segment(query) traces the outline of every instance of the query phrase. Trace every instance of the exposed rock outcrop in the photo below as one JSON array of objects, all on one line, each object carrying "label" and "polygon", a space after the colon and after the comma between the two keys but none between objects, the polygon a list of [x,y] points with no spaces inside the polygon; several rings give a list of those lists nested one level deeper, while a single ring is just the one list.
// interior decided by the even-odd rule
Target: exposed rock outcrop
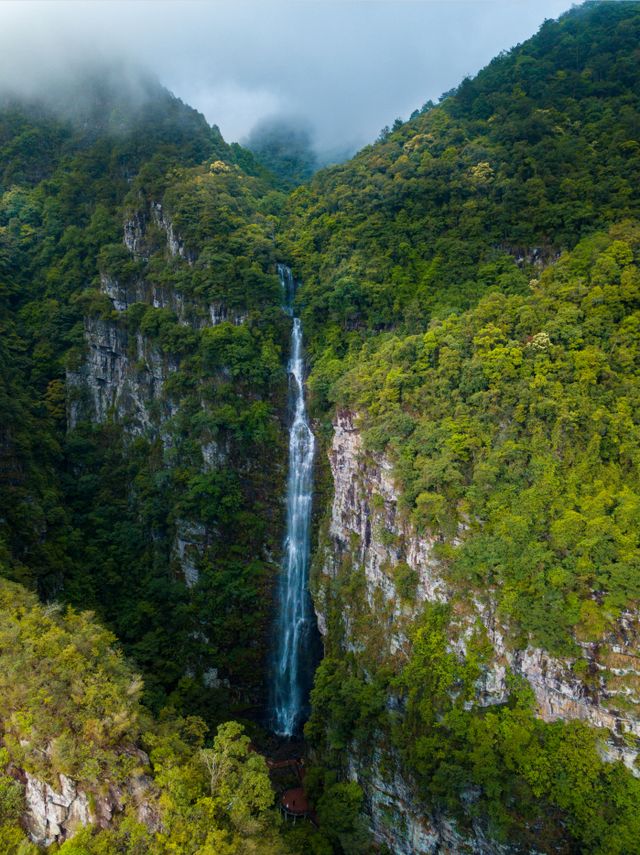
[{"label": "exposed rock outcrop", "polygon": [[[419,613],[424,602],[450,602],[455,595],[434,549],[442,534],[418,535],[399,508],[399,494],[393,480],[391,463],[384,457],[365,452],[354,414],[343,410],[336,415],[330,460],[334,481],[334,497],[328,533],[316,558],[315,600],[320,630],[327,634],[328,589],[347,561],[365,571],[365,596],[372,615],[371,624],[385,627],[376,637],[376,642],[386,647],[385,654],[402,660],[408,653],[407,627]],[[580,719],[602,730],[607,739],[602,750],[603,759],[620,759],[638,776],[640,772],[636,763],[640,733],[640,651],[638,647],[640,615],[631,612],[621,615],[613,632],[597,641],[576,640],[582,652],[581,657],[559,659],[536,647],[517,648],[489,592],[482,592],[456,618],[460,633],[451,640],[451,649],[462,653],[479,617],[493,648],[493,657],[476,686],[475,705],[487,706],[504,702],[510,693],[507,677],[509,671],[526,679],[535,693],[538,714],[543,720]],[[387,843],[395,854],[457,852],[463,842],[443,819],[425,813],[410,793],[415,792],[410,779],[397,772],[387,781],[381,770],[380,758],[374,755],[350,764],[351,774],[364,788],[376,840]],[[398,594],[396,570],[402,560],[414,572],[418,582],[412,604]],[[366,642],[355,630],[348,606],[343,616],[345,648],[356,651]],[[503,851],[484,839],[480,826],[464,844],[467,852],[490,853]],[[457,542],[466,534],[461,526]]]},{"label": "exposed rock outcrop", "polygon": [[[515,855],[514,850],[489,839],[481,822],[474,819],[471,833],[462,834],[451,818],[436,810],[431,811],[419,800],[414,782],[403,772],[400,758],[396,757],[392,773],[386,771],[382,754],[376,750],[364,759],[356,746],[354,746],[346,769],[350,779],[358,782],[364,790],[366,810],[371,819],[372,828],[377,844],[386,844],[394,855],[437,855],[458,855],[463,852],[472,855]],[[367,762],[368,774],[362,775],[362,759]]]},{"label": "exposed rock outcrop", "polygon": [[[109,827],[115,815],[130,807],[137,819],[154,832],[160,828],[160,812],[157,802],[158,792],[151,778],[145,775],[133,777],[123,784],[111,784],[106,788],[87,789],[62,774],[58,776],[59,786],[53,787],[25,771],[19,775],[25,781],[25,797],[27,808],[25,823],[30,836],[34,843],[47,846],[67,840],[81,827],[90,824],[105,828]],[[148,758],[140,751],[144,760],[148,763]]]},{"label": "exposed rock outcrop", "polygon": [[[134,436],[157,432],[174,413],[173,407],[162,402],[162,387],[168,376],[179,368],[180,361],[176,356],[162,352],[138,332],[129,334],[120,323],[95,317],[84,317],[84,336],[87,346],[87,357],[83,362],[69,367],[67,371],[67,384],[69,392],[68,421],[71,430],[84,418],[100,424],[114,416],[121,422],[126,433]],[[102,274],[100,290],[112,300],[115,311],[121,313],[134,303],[145,303],[155,308],[173,310],[183,325],[198,329],[229,321],[235,324],[243,324],[244,316],[229,312],[221,303],[204,307],[187,300],[178,292],[150,285],[142,280],[123,286],[115,278]],[[226,453],[211,443],[202,453],[209,468]],[[161,410],[152,417],[149,412],[154,401]]]},{"label": "exposed rock outcrop", "polygon": [[186,248],[184,239],[174,228],[172,219],[168,212],[164,209],[161,202],[156,202],[151,205],[152,218],[156,225],[166,232],[168,247],[172,257],[179,256],[183,258],[193,267],[197,259],[196,253],[192,250]]},{"label": "exposed rock outcrop", "polygon": [[192,521],[176,520],[176,535],[174,543],[174,557],[182,569],[185,583],[191,589],[198,581],[199,577],[197,566],[197,561],[212,534],[202,525]]},{"label": "exposed rock outcrop", "polygon": [[[179,362],[174,356],[162,354],[138,333],[131,335],[115,323],[94,317],[86,318],[84,335],[88,352],[85,362],[67,370],[67,384],[69,392],[68,421],[71,430],[81,420],[86,418],[101,424],[113,416],[122,421],[127,434],[142,435],[147,432],[154,433],[173,413],[171,406],[161,402],[162,387],[169,374],[178,368]],[[160,409],[159,418],[151,418],[150,408],[155,401]]]},{"label": "exposed rock outcrop", "polygon": [[101,291],[112,300],[115,311],[121,313],[134,303],[143,303],[157,309],[168,309],[174,311],[183,325],[198,330],[227,321],[236,324],[244,323],[245,315],[232,312],[222,303],[215,303],[204,305],[190,299],[178,291],[150,284],[141,278],[127,284],[122,284],[116,279],[103,273],[101,277]]},{"label": "exposed rock outcrop", "polygon": [[[71,430],[82,418],[101,423],[114,415],[122,423],[126,432],[134,436],[149,433],[157,433],[174,413],[170,405],[161,403],[163,385],[170,373],[178,369],[180,360],[170,354],[162,353],[138,332],[131,334],[119,323],[93,316],[85,318],[84,338],[87,345],[87,357],[82,363],[71,366],[66,373],[69,392],[68,423]],[[143,277],[124,282],[103,272],[100,277],[100,290],[111,300],[115,312],[121,313],[134,304],[144,304],[153,308],[173,311],[182,325],[198,330],[225,322],[241,324],[247,319],[243,314],[231,311],[222,303],[203,304],[178,291],[147,282]],[[158,247],[158,240],[151,232],[155,229],[166,233],[167,250],[172,258],[182,257],[192,266],[197,262],[197,254],[187,249],[183,237],[176,232],[171,216],[164,208],[161,201],[150,204],[150,212],[136,211],[124,221],[123,242],[136,259],[146,261]],[[207,466],[211,467],[225,452],[214,446],[202,451]],[[150,411],[154,404],[161,409],[151,418]]]},{"label": "exposed rock outcrop", "polygon": [[136,211],[124,221],[124,244],[138,259],[147,261],[156,247],[156,243],[149,227],[149,222],[158,229],[165,232],[167,245],[171,257],[181,256],[192,267],[197,260],[197,254],[192,250],[186,248],[185,240],[174,228],[172,217],[164,208],[162,202],[155,202],[150,204],[150,218],[146,217],[142,211]]}]

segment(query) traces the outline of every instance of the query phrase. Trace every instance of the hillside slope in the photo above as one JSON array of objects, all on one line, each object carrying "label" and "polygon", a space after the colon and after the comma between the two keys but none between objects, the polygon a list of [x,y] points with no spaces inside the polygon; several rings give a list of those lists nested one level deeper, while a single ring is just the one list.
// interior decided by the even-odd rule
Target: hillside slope
[{"label": "hillside slope", "polygon": [[291,195],[283,241],[304,283],[298,298],[311,343],[310,397],[326,441],[335,490],[315,554],[312,584],[327,655],[317,675],[308,735],[318,758],[362,785],[377,840],[396,852],[493,851],[637,852],[634,812],[639,804],[637,667],[640,576],[638,469],[639,189],[640,88],[637,68],[640,4],[588,3],[541,27],[537,36],[497,59],[435,108],[431,103],[405,124],[399,123],[345,165],[321,172]]},{"label": "hillside slope", "polygon": [[339,369],[334,363],[351,345],[357,350],[364,338],[393,326],[412,331],[422,329],[431,317],[467,309],[486,293],[524,294],[537,270],[592,232],[640,214],[640,83],[638,46],[640,19],[638,3],[585,3],[553,22],[546,22],[534,38],[495,59],[472,80],[464,80],[456,93],[435,107],[430,103],[408,122],[383,131],[379,140],[342,166],[325,169],[291,195],[283,238],[294,270],[305,284],[299,297],[317,365],[312,386],[324,400],[323,375],[334,376]]},{"label": "hillside slope", "polygon": [[8,105],[0,117],[5,139],[4,190],[0,207],[2,290],[1,384],[2,478],[0,537],[10,578],[36,587],[42,597],[93,609],[118,636],[145,676],[146,701],[156,708],[187,703],[214,722],[230,677],[244,694],[235,701],[260,703],[271,585],[282,527],[280,497],[266,488],[284,478],[282,441],[286,386],[284,363],[290,322],[280,307],[283,293],[275,268],[272,207],[282,198],[274,188],[275,181],[245,150],[226,144],[204,118],[158,87],[126,113],[98,90],[95,109],[79,124],[32,105]]}]

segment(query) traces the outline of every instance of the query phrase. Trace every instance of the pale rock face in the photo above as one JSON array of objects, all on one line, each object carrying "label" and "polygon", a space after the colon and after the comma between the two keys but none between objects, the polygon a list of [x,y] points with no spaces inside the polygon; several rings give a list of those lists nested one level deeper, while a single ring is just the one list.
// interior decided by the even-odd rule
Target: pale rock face
[{"label": "pale rock face", "polygon": [[[425,810],[424,804],[420,802],[414,782],[402,775],[400,758],[396,757],[389,774],[382,774],[383,758],[380,750],[374,749],[372,754],[363,757],[359,754],[358,745],[353,742],[346,767],[348,779],[358,782],[365,794],[366,810],[371,819],[371,825],[377,845],[386,844],[395,855],[456,855],[463,852],[475,855],[516,855],[513,847],[505,846],[488,839],[480,821],[472,820],[472,831],[468,834],[461,834],[452,820],[437,810]],[[371,770],[364,776],[361,771],[364,767]]]},{"label": "pale rock face", "polygon": [[[161,437],[165,450],[172,448],[173,441],[167,424],[178,410],[171,402],[163,399],[163,386],[170,374],[179,369],[179,359],[169,354],[163,354],[139,333],[130,334],[116,322],[88,316],[85,320],[84,336],[87,346],[87,356],[83,363],[67,369],[68,406],[68,425],[71,430],[84,418],[96,423],[104,423],[113,418],[121,422],[124,432],[130,436]],[[150,284],[141,279],[125,284],[120,283],[115,277],[102,273],[100,279],[102,292],[109,297],[116,312],[121,313],[133,304],[142,303],[157,309],[168,309],[175,312],[181,324],[199,330],[228,321],[237,325],[245,322],[246,316],[229,311],[223,304],[200,305],[179,292]],[[183,257],[192,265],[197,260],[194,254],[186,251],[181,237],[175,233],[170,216],[163,209],[160,202],[152,206],[152,217],[155,223],[166,231],[170,254]],[[147,225],[144,215],[138,212],[124,223],[124,243],[137,258],[145,258]],[[191,588],[197,581],[196,559],[199,547],[187,536],[186,541],[177,534],[173,555],[178,557],[186,583]],[[203,440],[201,447],[203,472],[226,465],[229,453],[228,444]]]},{"label": "pale rock face", "polygon": [[[179,367],[179,361],[170,356],[163,356],[146,342],[140,334],[135,335],[133,343],[128,334],[114,323],[97,318],[86,318],[84,336],[89,351],[85,364],[67,370],[67,384],[70,391],[68,415],[69,428],[73,429],[77,422],[87,417],[97,423],[104,423],[113,415],[127,420],[126,431],[134,436],[157,433],[157,427],[149,413],[149,404],[160,399],[163,384],[170,373]],[[166,421],[174,412],[165,406],[162,420]],[[130,356],[132,342],[135,348],[135,359]]]},{"label": "pale rock face", "polygon": [[27,772],[25,794],[28,809],[26,820],[29,833],[33,841],[48,846],[66,836],[67,824],[73,825],[74,829],[79,825],[93,823],[95,819],[90,809],[87,793],[78,793],[74,784],[62,774],[60,778],[60,793],[56,791]]},{"label": "pale rock face", "polygon": [[[121,312],[134,303],[146,303],[157,308],[168,308],[176,312],[180,323],[198,329],[219,324],[227,321],[238,325],[248,320],[246,315],[231,311],[222,303],[212,303],[208,307],[198,304],[179,292],[151,285],[142,280],[124,286],[112,277],[101,273],[101,290],[112,299],[116,311]],[[190,266],[194,266],[198,259],[196,253],[186,249],[184,239],[175,231],[171,216],[165,211],[161,202],[151,203],[151,218],[154,224],[165,232],[167,237],[167,247],[172,258],[183,257]],[[152,250],[146,239],[148,234],[147,221],[143,213],[139,211],[124,222],[123,243],[136,258],[147,261]]]},{"label": "pale rock face", "polygon": [[211,440],[212,441],[202,443],[200,447],[203,459],[205,472],[215,469],[224,467],[228,462],[230,451],[230,447],[228,442],[221,443]]},{"label": "pale rock face", "polygon": [[199,330],[225,322],[230,322],[240,326],[246,320],[247,316],[229,311],[222,303],[213,303],[208,306],[199,304],[188,298],[180,292],[147,283],[143,278],[124,285],[115,278],[103,273],[100,278],[101,290],[112,300],[115,311],[122,313],[130,306],[136,303],[143,303],[158,309],[168,309],[175,312],[181,324]]},{"label": "pale rock face", "polygon": [[[132,778],[121,786],[110,786],[107,794],[92,793],[90,800],[89,793],[63,774],[58,775],[59,787],[55,788],[24,771],[26,780],[25,797],[27,808],[25,819],[27,830],[34,843],[47,846],[70,839],[80,827],[91,824],[104,828],[108,828],[114,815],[123,811],[125,801],[133,805],[137,819],[154,831],[160,828],[160,817],[157,805],[157,792],[151,779],[144,775]],[[148,763],[148,758],[143,752],[139,752],[143,760]]]},{"label": "pale rock face", "polygon": [[151,210],[153,219],[157,226],[161,228],[166,232],[168,246],[172,257],[179,256],[183,257],[191,267],[194,265],[197,259],[196,255],[193,251],[185,249],[184,240],[181,235],[175,232],[172,221],[171,216],[164,210],[161,202],[152,203]]},{"label": "pale rock face", "polygon": [[[174,228],[171,216],[164,210],[161,201],[151,204],[151,217],[155,225],[166,233],[168,249],[172,257],[180,256],[186,260],[189,265],[193,266],[197,259],[195,252],[186,249],[184,239]],[[147,222],[142,212],[138,211],[124,222],[124,244],[139,259],[148,260],[150,247],[147,239],[148,235]]]},{"label": "pale rock face", "polygon": [[[173,440],[167,425],[178,409],[162,398],[163,385],[171,373],[179,369],[179,361],[174,357],[162,354],[145,340],[140,333],[131,336],[114,323],[97,318],[85,318],[85,339],[87,343],[88,354],[84,364],[67,370],[68,406],[68,429],[73,429],[79,421],[87,418],[95,423],[104,423],[115,417],[121,422],[124,432],[130,436],[160,437],[166,451],[172,447]],[[180,566],[186,584],[191,588],[198,580],[196,565],[203,541],[202,527],[185,522],[182,529],[178,528],[173,550],[174,557]],[[203,449],[203,471],[211,470],[223,457],[223,449],[216,454],[212,448]]]},{"label": "pale rock face", "polygon": [[169,309],[176,312],[179,320],[184,326],[191,326],[196,329],[200,329],[208,325],[207,314],[202,308],[189,301],[179,292],[158,286],[149,284],[141,279],[123,285],[114,277],[101,272],[100,281],[100,290],[112,300],[115,311],[121,313],[134,303],[143,303],[158,309]]},{"label": "pale rock face", "polygon": [[[330,458],[335,491],[329,532],[333,547],[334,566],[325,567],[325,571],[332,577],[343,553],[351,549],[352,533],[358,536],[357,557],[363,562],[367,580],[366,596],[372,608],[376,590],[381,591],[394,608],[394,617],[402,616],[403,610],[392,579],[384,567],[398,563],[399,558],[392,546],[385,546],[381,539],[381,527],[394,535],[404,531],[405,526],[398,516],[397,505],[399,496],[392,479],[390,463],[382,458],[374,463],[372,456],[365,457],[360,432],[356,429],[352,415],[341,410],[334,421],[334,436]],[[444,580],[438,575],[432,553],[433,541],[426,538],[413,538],[409,540],[406,561],[419,575],[417,596],[419,601],[446,602],[449,596]],[[373,504],[376,499],[380,508],[374,513]]]},{"label": "pale rock face", "polygon": [[215,689],[223,687],[229,689],[230,687],[230,681],[226,678],[220,678],[218,675],[218,669],[214,668],[208,668],[203,675],[203,684],[209,688]]},{"label": "pale rock face", "polygon": [[[86,419],[98,424],[116,420],[121,424],[124,434],[131,438],[143,436],[153,440],[160,437],[166,453],[170,455],[174,444],[171,421],[177,412],[177,406],[162,393],[166,381],[180,366],[180,359],[159,350],[139,332],[129,333],[118,321],[86,316],[84,323],[84,336],[88,354],[82,362],[67,368],[67,423],[71,431],[81,421]],[[222,303],[199,303],[183,293],[138,279],[124,284],[111,275],[100,273],[100,290],[111,300],[115,312],[122,313],[135,304],[144,304],[155,309],[174,311],[181,324],[198,331],[226,322],[243,324],[247,316],[230,310]],[[166,232],[168,250],[173,258],[184,258],[189,265],[197,263],[197,256],[186,249],[183,238],[176,232],[171,218],[160,203],[154,203],[149,215],[139,211],[124,222],[123,243],[136,258],[146,260],[156,248],[152,242],[158,238],[149,227],[150,222]],[[176,572],[190,589],[198,583],[198,560],[216,532],[207,531],[200,523],[178,520],[171,552]],[[230,441],[217,441],[207,435],[201,438],[202,472],[226,467],[231,452]],[[215,687],[221,684],[216,672],[205,676],[205,684]]]},{"label": "pale rock face", "polygon": [[141,212],[136,212],[133,216],[125,221],[124,228],[124,242],[126,247],[136,256],[145,260],[149,260],[146,255],[146,246],[144,240],[147,231],[145,219]]},{"label": "pale rock face", "polygon": [[209,305],[209,315],[212,327],[221,323],[228,322],[238,325],[242,324],[248,319],[247,315],[230,312],[222,303],[218,303]]},{"label": "pale rock face", "polygon": [[[406,655],[408,647],[403,628],[411,618],[411,608],[397,595],[392,572],[401,555],[395,544],[400,541],[404,544],[403,560],[419,575],[414,613],[419,613],[421,602],[448,602],[454,594],[440,569],[434,548],[438,536],[419,536],[398,511],[398,490],[394,484],[389,460],[363,451],[363,443],[352,413],[340,410],[334,422],[334,434],[330,460],[335,489],[329,528],[329,544],[322,553],[323,577],[335,578],[347,554],[364,569],[366,581],[365,594],[374,619],[383,620],[390,655]],[[496,654],[477,686],[475,705],[488,706],[504,702],[510,693],[507,681],[508,669],[526,679],[535,693],[538,714],[543,720],[579,719],[603,730],[602,759],[621,760],[639,777],[640,772],[634,762],[639,752],[631,737],[640,737],[640,698],[634,686],[617,685],[628,675],[636,675],[640,669],[639,635],[640,615],[631,612],[623,615],[613,636],[598,643],[578,642],[592,677],[587,686],[573,670],[574,660],[558,659],[533,646],[517,650],[489,595],[478,597],[458,638],[451,641],[451,649],[463,654],[477,618],[481,619]],[[385,842],[396,855],[468,851],[488,854],[507,852],[482,838],[481,828],[474,829],[475,838],[464,841],[465,850],[457,848],[464,843],[441,817],[424,816],[412,795],[411,782],[397,776],[389,783],[380,774],[378,758],[371,757],[369,774],[357,776],[369,804],[372,826],[378,843]],[[323,597],[326,584],[321,577],[314,595],[320,632],[328,633]],[[344,615],[346,649],[357,650],[360,642],[351,635],[351,621],[348,613]],[[407,817],[402,834],[388,819],[400,815]],[[621,694],[628,702],[622,709],[615,700]],[[456,544],[465,536],[461,526]],[[361,764],[353,763],[353,775]],[[594,685],[593,672],[600,681]]]},{"label": "pale rock face", "polygon": [[183,520],[176,520],[176,535],[174,543],[174,557],[181,566],[186,586],[191,589],[199,580],[197,565],[198,559],[202,553],[208,534],[205,526],[194,522]]},{"label": "pale rock face", "polygon": [[525,262],[529,265],[536,265],[541,271],[556,263],[562,254],[556,251],[551,251],[549,247],[537,247],[525,248],[508,244],[502,244],[501,249],[506,253],[513,256],[516,263],[521,269]]}]

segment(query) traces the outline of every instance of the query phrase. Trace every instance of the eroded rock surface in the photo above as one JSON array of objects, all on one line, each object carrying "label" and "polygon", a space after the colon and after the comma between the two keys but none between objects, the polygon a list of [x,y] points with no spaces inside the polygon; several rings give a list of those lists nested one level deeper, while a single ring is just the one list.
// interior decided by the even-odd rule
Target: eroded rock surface
[{"label": "eroded rock surface", "polygon": [[[437,532],[429,536],[419,536],[399,509],[391,464],[386,458],[365,452],[354,414],[340,410],[335,420],[330,462],[334,481],[334,496],[328,532],[316,560],[321,566],[314,593],[320,631],[327,634],[327,604],[324,596],[331,580],[344,571],[345,561],[364,570],[366,599],[372,615],[372,625],[384,628],[375,637],[388,656],[406,658],[408,651],[407,628],[419,613],[424,602],[453,602],[456,596],[433,549],[444,538]],[[536,647],[517,648],[489,592],[481,592],[455,616],[460,633],[451,639],[451,649],[463,654],[478,617],[482,622],[493,647],[493,657],[476,686],[475,705],[488,706],[506,701],[510,693],[507,677],[509,670],[527,680],[535,694],[538,715],[544,720],[579,719],[603,730],[602,759],[621,760],[639,777],[636,761],[640,734],[639,652],[638,648],[639,614],[632,612],[621,615],[614,631],[596,642],[577,639],[582,657],[559,659]],[[410,779],[397,772],[387,781],[377,756],[355,755],[362,749],[352,745],[351,775],[363,787],[376,840],[403,855],[468,851],[487,854],[507,851],[486,840],[479,825],[472,836],[462,840],[448,820],[426,813],[412,794],[417,791]],[[394,570],[402,559],[418,576],[415,601],[409,605],[397,592]],[[366,641],[357,633],[348,605],[343,615],[345,648],[357,651]],[[453,545],[466,536],[462,526]]]},{"label": "eroded rock surface", "polygon": [[25,821],[28,832],[34,843],[46,846],[62,842],[72,837],[79,828],[86,825],[95,825],[108,829],[115,815],[130,807],[138,820],[154,832],[160,828],[160,814],[157,802],[158,792],[151,778],[145,775],[130,778],[124,785],[109,785],[105,793],[104,787],[93,790],[86,789],[61,773],[58,777],[59,786],[53,787],[24,771],[26,810]]}]

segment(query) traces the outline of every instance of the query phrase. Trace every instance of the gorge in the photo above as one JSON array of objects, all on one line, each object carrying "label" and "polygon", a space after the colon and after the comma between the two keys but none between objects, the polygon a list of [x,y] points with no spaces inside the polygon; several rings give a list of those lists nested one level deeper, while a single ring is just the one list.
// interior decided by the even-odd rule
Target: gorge
[{"label": "gorge", "polygon": [[[435,104],[429,101],[347,162],[320,170],[293,190],[258,159],[160,86],[129,107],[106,86],[85,96],[96,110],[74,123],[31,103],[5,103],[0,116],[0,851],[15,855],[261,855],[458,855],[640,855],[640,53],[640,3],[587,3],[551,22]],[[279,793],[301,788],[318,823],[284,823],[276,812]],[[274,748],[306,755],[284,763]]]}]

